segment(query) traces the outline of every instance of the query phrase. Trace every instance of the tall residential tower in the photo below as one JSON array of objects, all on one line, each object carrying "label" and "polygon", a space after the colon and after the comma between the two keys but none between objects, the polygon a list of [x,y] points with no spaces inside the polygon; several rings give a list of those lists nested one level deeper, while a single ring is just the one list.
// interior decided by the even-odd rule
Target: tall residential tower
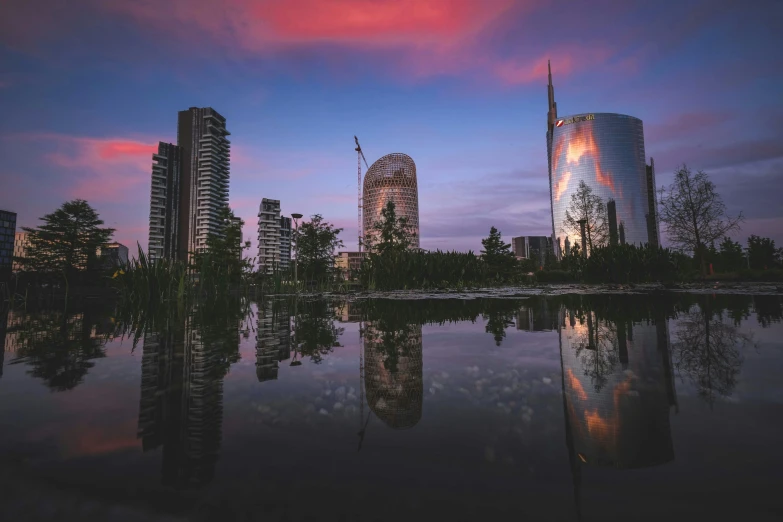
[{"label": "tall residential tower", "polygon": [[211,108],[192,107],[178,113],[177,145],[160,142],[157,154],[153,155],[149,245],[150,257],[156,259],[187,260],[190,253],[205,249],[208,235],[222,233],[219,217],[220,209],[228,204],[230,145],[225,118]]}]

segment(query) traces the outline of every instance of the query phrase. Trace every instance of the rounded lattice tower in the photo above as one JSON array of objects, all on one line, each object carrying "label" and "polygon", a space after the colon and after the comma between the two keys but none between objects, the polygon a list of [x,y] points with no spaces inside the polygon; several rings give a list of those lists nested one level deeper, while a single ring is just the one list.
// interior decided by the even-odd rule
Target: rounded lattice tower
[{"label": "rounded lattice tower", "polygon": [[367,402],[374,414],[388,426],[394,429],[403,429],[415,426],[422,417],[423,390],[422,326],[418,325],[411,325],[409,330],[383,331],[371,323],[365,323],[364,339],[365,361],[365,386]]},{"label": "rounded lattice tower", "polygon": [[365,175],[363,185],[363,218],[362,223],[365,237],[370,234],[373,224],[380,219],[382,209],[390,199],[395,202],[397,216],[402,217],[407,217],[411,230],[415,235],[412,247],[419,248],[420,242],[417,177],[415,163],[408,155],[400,153],[393,153],[382,157],[373,163]]}]

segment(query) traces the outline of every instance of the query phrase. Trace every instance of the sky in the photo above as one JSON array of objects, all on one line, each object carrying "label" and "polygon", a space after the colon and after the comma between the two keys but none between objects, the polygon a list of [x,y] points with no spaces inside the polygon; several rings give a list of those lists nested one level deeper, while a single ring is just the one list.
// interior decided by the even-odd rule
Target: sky
[{"label": "sky", "polygon": [[38,226],[39,218],[74,197],[88,200],[124,245],[147,247],[152,155],[159,141],[176,142],[177,112],[192,106],[212,107],[226,117],[231,143],[230,205],[245,221],[244,234],[256,244],[258,207],[262,198],[280,199],[283,213],[319,214],[341,229],[346,251],[357,248],[357,161],[353,136],[358,136],[368,163],[394,151],[409,154],[417,166],[422,249],[477,250],[493,225],[508,239],[521,235],[551,235],[551,220],[546,156],[547,60],[551,60],[559,115],[615,111],[644,121],[646,155],[654,157],[658,185],[668,185],[678,164],[709,173],[731,214],[744,213],[743,229],[733,236],[744,244],[750,233],[783,241],[783,35],[777,22],[783,18],[783,1],[682,0],[675,2],[612,0],[188,0],[2,0],[0,10],[0,208],[18,212],[18,226]]}]

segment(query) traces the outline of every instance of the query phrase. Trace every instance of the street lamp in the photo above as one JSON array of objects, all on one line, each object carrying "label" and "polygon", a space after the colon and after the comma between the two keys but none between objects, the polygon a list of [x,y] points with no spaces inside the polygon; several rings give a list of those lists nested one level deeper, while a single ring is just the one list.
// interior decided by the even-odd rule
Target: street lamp
[{"label": "street lamp", "polygon": [[298,238],[296,234],[298,229],[298,220],[304,216],[299,213],[292,213],[291,215],[294,220],[295,227],[294,232],[294,236],[296,239],[296,252],[295,250],[296,255],[294,261],[294,270],[295,288],[298,293],[298,276],[297,272],[298,258]]}]

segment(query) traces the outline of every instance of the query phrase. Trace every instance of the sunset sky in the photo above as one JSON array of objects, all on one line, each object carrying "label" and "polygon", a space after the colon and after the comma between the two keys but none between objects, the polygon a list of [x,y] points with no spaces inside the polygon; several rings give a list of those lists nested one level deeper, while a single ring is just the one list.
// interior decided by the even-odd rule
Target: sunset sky
[{"label": "sunset sky", "polygon": [[352,136],[358,135],[369,164],[387,153],[404,152],[417,164],[422,248],[478,250],[491,225],[498,227],[504,236],[552,234],[546,156],[546,62],[551,59],[559,113],[616,112],[639,117],[644,123],[647,157],[655,157],[659,185],[668,184],[678,163],[709,172],[732,214],[742,210],[747,218],[737,239],[756,233],[783,243],[783,38],[783,1],[688,0],[659,2],[547,0],[75,0],[1,0],[0,13],[0,208],[18,212],[18,226],[37,226],[39,217],[71,198],[87,198],[126,246],[147,245],[151,158],[158,141],[176,142],[177,110],[211,106],[226,117],[232,145],[230,200],[255,248],[258,206],[262,197],[280,199],[284,213],[320,214],[343,229],[346,249],[356,249],[356,156]]}]

